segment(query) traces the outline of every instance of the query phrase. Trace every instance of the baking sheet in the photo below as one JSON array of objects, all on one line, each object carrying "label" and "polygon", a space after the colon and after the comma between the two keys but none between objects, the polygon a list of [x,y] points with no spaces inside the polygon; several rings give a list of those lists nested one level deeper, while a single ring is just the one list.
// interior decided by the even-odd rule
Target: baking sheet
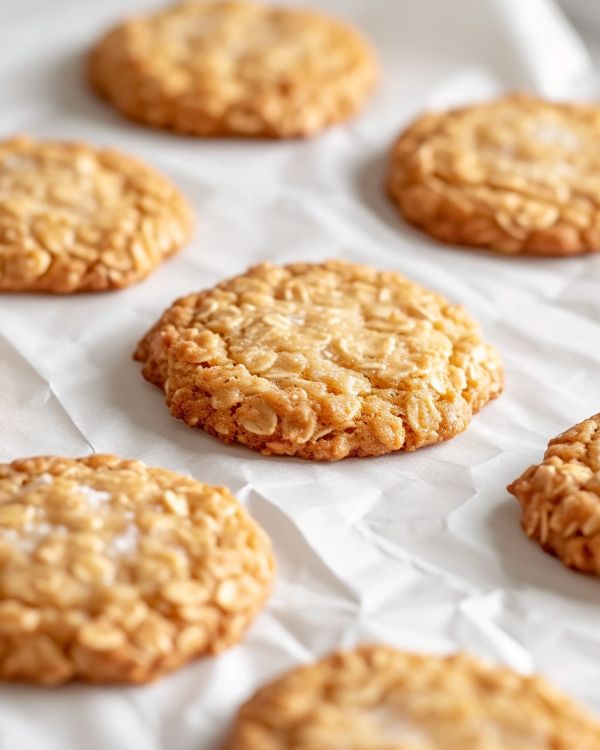
[{"label": "baking sheet", "polygon": [[[438,246],[402,223],[382,192],[386,153],[396,132],[421,108],[467,101],[512,87],[537,89],[553,96],[595,95],[594,73],[586,50],[550,0],[419,0],[314,0],[312,4],[354,19],[374,40],[382,61],[382,83],[363,116],[310,142],[273,143],[206,142],[150,130],[126,122],[86,91],[81,56],[98,33],[127,10],[152,6],[141,0],[2,0],[0,14],[0,134],[24,131],[37,135],[79,138],[133,152],[170,174],[194,203],[198,218],[197,234],[188,248],[142,284],[119,293],[61,298],[25,295],[0,297],[0,459],[47,452],[75,456],[93,451],[118,453],[231,487],[273,538],[280,569],[275,595],[242,644],[218,658],[200,661],[146,688],[71,687],[49,690],[0,685],[0,750],[130,750],[215,750],[237,706],[262,682],[288,668],[309,661],[335,647],[376,639],[410,649],[444,652],[461,648],[525,671],[537,670],[600,713],[599,582],[570,572],[525,538],[519,527],[519,509],[504,486],[541,455],[549,437],[600,409],[600,256],[561,261],[508,259]],[[448,443],[414,453],[320,465],[287,458],[268,458],[218,441],[169,417],[159,390],[145,382],[130,355],[138,339],[175,297],[210,285],[259,261],[319,260],[335,256],[397,270],[465,305],[503,355],[508,380],[505,394],[476,417],[467,432]]]}]

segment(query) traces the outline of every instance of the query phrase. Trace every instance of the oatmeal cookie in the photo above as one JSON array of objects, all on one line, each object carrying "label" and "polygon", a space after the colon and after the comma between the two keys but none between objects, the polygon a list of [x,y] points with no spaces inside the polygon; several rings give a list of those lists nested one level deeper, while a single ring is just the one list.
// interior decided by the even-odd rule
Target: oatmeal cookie
[{"label": "oatmeal cookie", "polygon": [[479,328],[460,307],[393,272],[384,272],[338,260],[321,264],[297,263],[282,267],[264,263],[211,289],[178,299],[142,340],[134,356],[144,363],[144,377],[164,390],[171,414],[228,442],[236,441],[265,454],[290,455],[317,460],[335,460],[350,456],[371,456],[438,443],[465,430],[474,412],[501,393],[503,376],[497,352],[482,340]]},{"label": "oatmeal cookie", "polygon": [[530,467],[507,489],[516,497],[522,508],[522,526],[526,534],[540,543],[545,550],[555,555],[566,565],[576,570],[600,576],[600,413],[582,422],[550,441],[542,463]]},{"label": "oatmeal cookie", "polygon": [[190,0],[167,8],[156,13],[127,20],[110,31],[99,41],[90,58],[89,74],[92,85],[124,115],[150,125],[200,136],[236,136],[281,138],[307,136],[348,118],[360,108],[374,84],[376,67],[370,46],[353,28],[313,11],[265,5],[239,0]]},{"label": "oatmeal cookie", "polygon": [[0,142],[0,291],[28,291],[62,293],[105,290],[124,287],[143,279],[165,258],[176,252],[189,239],[193,222],[191,210],[183,196],[166,178],[136,159],[108,149],[97,149],[85,144],[53,141],[37,141],[27,137],[16,137]]},{"label": "oatmeal cookie", "polygon": [[388,181],[389,192],[405,219],[441,241],[458,245],[485,248],[502,253],[550,256],[567,256],[600,251],[600,106],[554,103],[523,94],[513,94],[492,102],[421,117],[399,137],[393,150]]},{"label": "oatmeal cookie", "polygon": [[77,679],[93,682],[145,683],[201,655],[219,652],[238,641],[268,596],[273,578],[273,558],[268,538],[226,488],[207,486],[184,475],[107,455],[96,455],[75,460],[56,457],[35,457],[0,465],[0,679],[55,684]]},{"label": "oatmeal cookie", "polygon": [[337,653],[310,666],[296,669],[260,690],[240,711],[224,750],[386,750],[555,750],[596,750],[600,745],[600,722],[538,677],[524,676],[505,668],[491,667],[463,654],[443,658],[400,652],[384,646],[364,646],[354,651]]}]

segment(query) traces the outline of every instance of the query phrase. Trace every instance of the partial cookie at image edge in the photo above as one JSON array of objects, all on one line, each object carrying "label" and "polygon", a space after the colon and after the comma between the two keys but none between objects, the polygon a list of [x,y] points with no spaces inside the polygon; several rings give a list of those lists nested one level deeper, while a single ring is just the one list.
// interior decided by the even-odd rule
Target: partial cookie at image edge
[{"label": "partial cookie at image edge", "polygon": [[[88,78],[95,91],[129,119],[148,125],[200,137],[235,137],[273,139],[310,137],[330,126],[344,122],[362,109],[377,80],[377,60],[370,43],[351,25],[316,11],[268,5],[241,0],[227,1],[211,2],[183,2],[168,7],[153,14],[131,18],[112,28],[97,42],[88,60]],[[198,26],[200,33],[195,36],[177,31],[184,21],[188,30]]]},{"label": "partial cookie at image edge", "polygon": [[82,142],[33,139],[27,136],[16,136],[0,143],[0,292],[39,292],[59,294],[106,291],[123,288],[144,279],[167,258],[180,250],[191,238],[194,221],[191,206],[174,184],[159,172],[136,158],[108,148],[98,148]]},{"label": "partial cookie at image edge", "polygon": [[522,510],[521,525],[527,536],[539,543],[544,550],[557,557],[564,565],[577,571],[600,577],[600,413],[568,429],[550,441],[541,463],[531,466],[506,489],[517,498]]},{"label": "partial cookie at image edge", "polygon": [[78,459],[41,456],[0,464],[0,679],[54,685],[76,680],[100,683],[147,683],[205,654],[217,654],[238,642],[265,603],[274,581],[274,558],[267,535],[226,488],[207,485],[177,473],[109,455],[95,455]]},{"label": "partial cookie at image edge", "polygon": [[600,180],[595,162],[600,136],[600,106],[552,102],[517,92],[493,101],[435,113],[426,113],[409,125],[398,137],[391,152],[386,188],[404,220],[443,243],[465,248],[485,250],[507,256],[567,257],[600,251]]},{"label": "partial cookie at image edge", "polygon": [[222,750],[286,750],[292,746],[295,750],[335,750],[342,747],[363,750],[417,747],[421,750],[480,750],[484,747],[529,750],[535,747],[557,750],[596,750],[600,745],[600,721],[539,677],[522,675],[507,668],[491,666],[465,654],[442,657],[403,652],[383,645],[368,645],[330,655],[310,665],[297,668],[259,689],[239,711]]}]

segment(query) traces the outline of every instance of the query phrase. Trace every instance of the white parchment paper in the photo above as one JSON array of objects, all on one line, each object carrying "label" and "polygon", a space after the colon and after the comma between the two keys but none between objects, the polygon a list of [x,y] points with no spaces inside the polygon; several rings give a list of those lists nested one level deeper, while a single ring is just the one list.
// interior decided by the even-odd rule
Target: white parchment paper
[{"label": "white parchment paper", "polygon": [[[77,456],[93,451],[118,453],[230,486],[273,537],[280,568],[275,595],[242,644],[217,659],[202,660],[148,687],[120,689],[73,686],[52,690],[0,685],[0,750],[215,750],[238,705],[261,683],[286,669],[311,660],[333,648],[371,639],[438,653],[462,648],[526,671],[537,670],[600,713],[600,581],[571,573],[526,538],[519,528],[519,510],[504,486],[540,456],[551,436],[600,409],[600,256],[561,261],[508,259],[439,246],[402,223],[382,191],[386,154],[395,133],[423,108],[469,101],[509,87],[530,88],[555,96],[594,95],[594,74],[586,50],[550,0],[314,0],[313,4],[351,18],[371,36],[381,57],[382,83],[362,116],[311,141],[286,143],[208,142],[152,131],[124,121],[87,91],[82,74],[83,53],[99,32],[127,11],[149,7],[143,0],[2,0],[0,7],[0,132],[83,139],[133,152],[168,173],[193,201],[199,221],[193,243],[145,282],[124,292],[63,298],[24,295],[0,297],[0,461],[44,452]],[[214,284],[258,261],[322,260],[333,255],[400,271],[466,305],[504,355],[507,392],[475,418],[468,432],[446,444],[414,453],[320,465],[292,459],[264,457],[240,447],[230,447],[169,417],[159,390],[144,382],[130,354],[139,338],[176,296]]]}]

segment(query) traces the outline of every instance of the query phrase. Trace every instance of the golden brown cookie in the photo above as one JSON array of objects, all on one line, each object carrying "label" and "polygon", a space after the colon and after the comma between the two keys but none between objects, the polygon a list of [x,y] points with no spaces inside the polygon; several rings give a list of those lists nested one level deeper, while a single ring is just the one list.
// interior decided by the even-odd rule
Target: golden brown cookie
[{"label": "golden brown cookie", "polygon": [[491,667],[463,654],[443,658],[405,653],[383,646],[364,646],[354,651],[336,653],[310,666],[297,669],[260,690],[240,711],[224,750],[405,750],[597,750],[600,746],[600,722],[538,677],[524,676],[505,668]]},{"label": "golden brown cookie", "polygon": [[265,263],[210,290],[189,295],[176,301],[139,343],[135,357],[144,363],[143,375],[164,390],[171,414],[228,442],[236,441],[267,455],[291,455],[314,460],[335,460],[350,456],[371,456],[438,443],[464,430],[475,412],[501,392],[503,376],[497,352],[482,340],[480,330],[461,308],[397,274],[341,261],[331,261],[321,264],[299,263],[281,267]]},{"label": "golden brown cookie", "polygon": [[101,39],[91,55],[89,73],[93,86],[125,116],[151,125],[200,136],[236,136],[281,138],[307,136],[348,118],[360,108],[374,84],[376,67],[373,54],[367,42],[351,27],[313,11],[263,5],[242,0],[190,0],[164,9],[151,15],[137,17],[120,24]]},{"label": "golden brown cookie", "polygon": [[559,104],[519,93],[492,102],[421,117],[400,136],[393,149],[388,184],[389,191],[404,218],[443,242],[489,249],[503,253],[551,256],[566,256],[600,251],[600,107],[580,104]]},{"label": "golden brown cookie", "polygon": [[522,526],[527,535],[539,542],[545,550],[557,556],[565,565],[580,571],[600,576],[600,413],[582,422],[550,441],[542,463],[528,468],[508,489],[516,498],[522,507]]},{"label": "golden brown cookie", "polygon": [[0,142],[0,291],[32,291],[62,293],[105,290],[124,287],[145,278],[164,258],[178,251],[190,237],[193,220],[190,207],[177,189],[163,176],[136,159],[108,149],[97,149],[85,144],[34,140],[27,137],[17,137]]},{"label": "golden brown cookie", "polygon": [[217,653],[238,641],[268,596],[273,578],[273,560],[269,539],[227,489],[207,485],[173,472],[104,454],[75,460],[55,457],[37,457],[0,465],[0,679],[56,684],[75,679],[97,682],[144,683],[203,654]]}]

